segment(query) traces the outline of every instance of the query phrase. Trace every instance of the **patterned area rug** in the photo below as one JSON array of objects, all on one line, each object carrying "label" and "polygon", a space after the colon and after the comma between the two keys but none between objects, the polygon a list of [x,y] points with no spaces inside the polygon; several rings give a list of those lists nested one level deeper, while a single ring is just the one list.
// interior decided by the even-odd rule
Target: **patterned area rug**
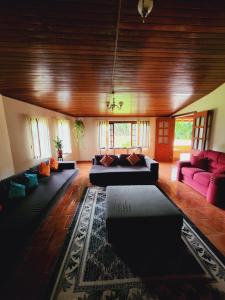
[{"label": "patterned area rug", "polygon": [[[105,221],[105,202],[106,194],[104,188],[94,187],[89,187],[85,196],[75,217],[72,235],[61,265],[58,275],[51,297],[52,300],[99,299],[115,300],[162,299],[225,299],[225,270],[224,266],[221,262],[213,253],[201,239],[194,230],[191,225],[184,221],[181,236],[184,242],[185,253],[183,254],[182,259],[176,259],[169,263],[170,268],[166,267],[161,269],[166,271],[159,276],[150,270],[147,276],[143,277],[132,269],[115,251],[113,247],[107,241],[107,237]],[[161,265],[160,258],[158,264]]]}]

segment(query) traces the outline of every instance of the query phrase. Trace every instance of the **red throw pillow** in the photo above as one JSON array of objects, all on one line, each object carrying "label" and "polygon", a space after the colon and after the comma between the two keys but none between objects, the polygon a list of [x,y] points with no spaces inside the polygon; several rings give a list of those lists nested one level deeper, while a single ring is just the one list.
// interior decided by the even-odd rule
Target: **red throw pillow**
[{"label": "red throw pillow", "polygon": [[113,163],[114,159],[114,158],[108,155],[107,155],[103,156],[103,157],[100,161],[100,162],[103,166],[108,167]]},{"label": "red throw pillow", "polygon": [[138,155],[134,153],[131,154],[131,155],[127,157],[127,159],[132,166],[133,166],[140,162],[140,159]]},{"label": "red throw pillow", "polygon": [[224,167],[220,167],[213,172],[213,173],[218,174],[225,174],[225,165]]},{"label": "red throw pillow", "polygon": [[43,176],[48,176],[46,177],[50,176],[50,165],[45,164],[47,163],[41,162],[39,166],[39,174]]},{"label": "red throw pillow", "polygon": [[203,158],[200,156],[196,156],[192,155],[191,158],[191,165],[194,167],[202,169],[207,170],[208,166],[208,160],[207,158]]}]

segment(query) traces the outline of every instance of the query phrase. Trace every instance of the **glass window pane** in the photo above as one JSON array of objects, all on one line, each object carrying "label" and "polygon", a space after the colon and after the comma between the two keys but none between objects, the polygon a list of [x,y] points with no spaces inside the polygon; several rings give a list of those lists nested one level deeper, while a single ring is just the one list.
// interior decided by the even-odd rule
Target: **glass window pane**
[{"label": "glass window pane", "polygon": [[131,147],[131,123],[114,123],[114,147],[119,147],[117,148],[124,147]]},{"label": "glass window pane", "polygon": [[199,126],[200,124],[200,117],[196,118],[196,126]]},{"label": "glass window pane", "polygon": [[164,136],[168,136],[168,129],[164,129]]},{"label": "glass window pane", "polygon": [[163,128],[163,122],[159,122],[159,128]]},{"label": "glass window pane", "polygon": [[164,144],[168,144],[168,137],[164,137]]},{"label": "glass window pane", "polygon": [[205,121],[205,117],[203,115],[201,118],[200,126],[204,126]]},{"label": "glass window pane", "polygon": [[168,122],[166,121],[164,121],[164,128],[168,128]]},{"label": "glass window pane", "polygon": [[163,134],[163,129],[159,129],[159,135],[162,136]]},{"label": "glass window pane", "polygon": [[158,143],[161,144],[163,143],[163,137],[159,137],[158,139]]},{"label": "glass window pane", "polygon": [[199,140],[195,139],[194,142],[193,149],[197,149],[197,141]]},{"label": "glass window pane", "polygon": [[195,132],[194,137],[197,138],[198,136],[199,128],[195,128]]},{"label": "glass window pane", "polygon": [[201,150],[202,148],[202,141],[203,140],[199,139],[198,146],[198,150]]},{"label": "glass window pane", "polygon": [[203,138],[203,128],[199,128],[199,138]]}]

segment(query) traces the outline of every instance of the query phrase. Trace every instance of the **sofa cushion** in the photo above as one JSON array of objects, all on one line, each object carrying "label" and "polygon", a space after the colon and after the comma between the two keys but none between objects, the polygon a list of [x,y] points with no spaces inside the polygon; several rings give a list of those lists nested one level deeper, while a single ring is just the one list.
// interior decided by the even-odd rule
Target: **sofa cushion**
[{"label": "sofa cushion", "polygon": [[29,189],[31,189],[38,186],[39,182],[38,184],[38,179],[37,174],[32,174],[26,173],[24,174],[27,179],[27,182],[26,187]]},{"label": "sofa cushion", "polygon": [[56,171],[58,170],[58,166],[59,164],[57,160],[53,157],[51,157],[49,161],[50,165],[50,169]]},{"label": "sofa cushion", "polygon": [[193,180],[202,185],[207,187],[209,185],[211,177],[212,177],[212,173],[210,172],[197,172],[199,173],[195,173],[193,177]]},{"label": "sofa cushion", "polygon": [[216,174],[225,174],[225,166],[220,165],[222,166],[218,167],[216,170],[215,169],[213,173]]},{"label": "sofa cushion", "polygon": [[101,158],[100,162],[104,167],[108,167],[113,163],[114,159],[114,158],[108,155],[104,155],[102,159]]},{"label": "sofa cushion", "polygon": [[220,153],[218,159],[218,163],[224,165],[225,167],[225,153]]},{"label": "sofa cushion", "polygon": [[137,154],[133,153],[127,157],[127,159],[132,166],[137,165],[140,161],[140,159]]},{"label": "sofa cushion", "polygon": [[[121,154],[119,157],[119,164],[122,166],[131,166],[130,162],[126,159],[131,155],[129,154]],[[145,156],[141,154],[134,154],[138,156],[140,160],[134,165],[136,166],[141,166],[145,167],[146,165]]]},{"label": "sofa cushion", "polygon": [[198,155],[196,156],[192,155],[191,158],[191,165],[196,168],[201,168],[199,169],[207,170],[208,168],[208,159],[206,158],[202,158],[202,157]]},{"label": "sofa cushion", "polygon": [[192,179],[195,173],[203,172],[205,171],[199,168],[191,167],[182,167],[181,172],[183,175],[188,177]]},{"label": "sofa cushion", "polygon": [[50,165],[45,163],[46,162],[41,162],[39,166],[39,174],[43,176],[49,177],[50,175]]},{"label": "sofa cushion", "polygon": [[[114,155],[110,155],[110,157],[112,157],[114,159],[112,163],[111,162],[111,166],[115,166],[119,164],[119,160],[118,156]],[[95,155],[95,160],[94,164],[97,165],[102,165],[100,162],[100,160],[105,156],[103,155]]]},{"label": "sofa cushion", "polygon": [[24,198],[26,196],[25,185],[24,185],[11,181],[10,184],[8,194],[8,198],[11,199],[20,198]]}]

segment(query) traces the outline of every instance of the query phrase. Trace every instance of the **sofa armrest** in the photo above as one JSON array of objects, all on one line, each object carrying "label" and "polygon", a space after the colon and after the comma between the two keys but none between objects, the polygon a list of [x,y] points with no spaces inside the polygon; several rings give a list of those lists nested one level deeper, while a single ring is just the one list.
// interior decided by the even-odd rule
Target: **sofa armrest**
[{"label": "sofa armrest", "polygon": [[59,164],[59,170],[70,169],[76,169],[76,162],[74,161],[60,161]]},{"label": "sofa armrest", "polygon": [[191,167],[191,162],[189,161],[178,161],[177,164],[177,179],[178,181],[182,181],[183,180],[183,176],[181,172],[182,167]]},{"label": "sofa armrest", "polygon": [[151,178],[155,180],[156,182],[158,179],[158,172],[159,166],[158,162],[150,158],[145,156],[145,159],[146,165],[149,169],[151,172]]},{"label": "sofa armrest", "polygon": [[225,195],[225,174],[213,174],[213,176],[211,177],[209,186],[206,197],[208,202],[209,202],[212,204],[223,207],[225,206],[224,193]]}]

